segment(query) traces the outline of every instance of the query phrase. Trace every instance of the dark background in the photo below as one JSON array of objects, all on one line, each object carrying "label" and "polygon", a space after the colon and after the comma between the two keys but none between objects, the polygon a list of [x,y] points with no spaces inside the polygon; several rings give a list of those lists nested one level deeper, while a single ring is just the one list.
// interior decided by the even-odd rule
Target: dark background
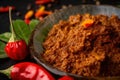
[{"label": "dark background", "polygon": [[[9,6],[7,5],[11,6],[15,6],[16,8],[16,10],[12,12],[12,16],[13,20],[16,19],[24,19],[24,17],[25,13],[29,10],[27,10],[28,5],[31,5],[31,9],[35,10],[37,9],[39,5],[35,5],[35,0],[0,0],[0,6]],[[47,7],[48,5],[49,4],[44,5],[46,6],[47,10],[49,10],[53,11],[57,9],[60,9],[64,6],[68,6],[73,5],[71,6],[86,4],[94,4],[99,3],[103,5],[111,5],[116,6],[120,5],[120,1],[118,0],[98,0],[100,1],[96,0],[55,0],[55,2],[50,4],[52,4],[52,6],[51,7]],[[9,31],[9,20],[8,13],[0,13],[0,33],[6,32]],[[23,62],[21,61],[15,61],[8,58],[4,58],[6,59],[0,59],[0,69],[5,69],[16,63],[21,62]],[[0,74],[0,80],[9,80],[8,77],[4,76],[6,75]],[[24,60],[23,61],[29,61],[36,62],[30,57],[29,57]],[[17,14],[19,13],[20,15],[18,16]],[[54,75],[56,77],[60,77],[55,75]]]},{"label": "dark background", "polygon": [[[35,0],[0,0],[0,6],[5,6],[9,5],[12,6],[12,5],[16,7],[18,9],[15,11],[13,11],[12,15],[13,17],[11,18],[16,19],[23,19],[24,17],[25,12],[26,14],[27,8],[26,7],[30,4],[32,7],[32,9],[35,9],[39,6],[34,4],[35,2]],[[57,2],[52,3],[52,7],[47,9],[50,10],[58,9],[62,8],[63,5],[69,6],[67,5],[73,5],[74,7],[74,5],[89,4],[96,4],[96,3],[98,0],[54,0]],[[2,33],[8,31],[9,31],[9,24],[8,13],[0,13],[0,33]],[[119,5],[120,4],[120,0],[99,0],[99,2],[101,3],[99,4],[103,4],[106,5],[104,4],[113,5]],[[17,16],[16,14],[18,11],[21,15],[22,16]]]}]

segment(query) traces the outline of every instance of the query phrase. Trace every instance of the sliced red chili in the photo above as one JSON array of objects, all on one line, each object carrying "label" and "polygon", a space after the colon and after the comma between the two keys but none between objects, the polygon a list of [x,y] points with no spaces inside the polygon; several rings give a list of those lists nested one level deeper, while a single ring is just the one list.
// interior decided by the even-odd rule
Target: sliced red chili
[{"label": "sliced red chili", "polygon": [[33,16],[34,12],[33,10],[29,10],[25,15],[25,19],[29,19]]},{"label": "sliced red chili", "polygon": [[36,0],[35,3],[37,4],[41,4],[39,5],[44,4],[51,2],[51,0]]},{"label": "sliced red chili", "polygon": [[24,20],[26,24],[29,24],[30,23],[30,19],[26,19]]},{"label": "sliced red chili", "polygon": [[9,8],[11,7],[13,11],[15,8],[14,6],[7,6],[5,7],[0,7],[0,11],[1,13],[8,12],[9,12]]},{"label": "sliced red chili", "polygon": [[93,19],[85,19],[87,20],[82,21],[81,26],[85,27],[86,28],[87,28],[93,25],[94,21]]}]

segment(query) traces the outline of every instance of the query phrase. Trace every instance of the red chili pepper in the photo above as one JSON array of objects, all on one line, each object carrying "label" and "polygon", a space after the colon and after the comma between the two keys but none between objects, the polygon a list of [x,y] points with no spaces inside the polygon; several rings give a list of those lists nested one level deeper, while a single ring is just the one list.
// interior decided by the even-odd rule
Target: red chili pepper
[{"label": "red chili pepper", "polygon": [[86,23],[85,26],[87,28],[93,25],[93,24],[90,23]]},{"label": "red chili pepper", "polygon": [[7,43],[5,47],[5,50],[8,56],[9,57],[14,60],[21,60],[25,58],[27,56],[28,52],[28,48],[26,42],[23,40],[17,40],[19,41],[9,42]]},{"label": "red chili pepper", "polygon": [[10,57],[12,59],[17,60],[21,60],[25,58],[28,54],[28,48],[26,42],[24,40],[20,40],[16,39],[16,35],[13,28],[11,16],[11,7],[9,13],[11,27],[12,33],[11,37],[9,41],[6,45],[5,47],[5,51],[9,58]]},{"label": "red chili pepper", "polygon": [[81,24],[81,26],[85,27],[86,28],[87,28],[93,25],[94,21],[93,19],[88,19],[84,20]]},{"label": "red chili pepper", "polygon": [[35,17],[38,18],[45,15],[49,15],[53,13],[50,11],[39,11],[35,13]]},{"label": "red chili pepper", "polygon": [[31,23],[30,22],[30,19],[26,19],[23,21],[27,24]]},{"label": "red chili pepper", "polygon": [[13,11],[15,8],[14,6],[7,6],[5,7],[0,7],[0,11],[1,13],[8,12],[10,7],[11,7]]},{"label": "red chili pepper", "polygon": [[75,79],[69,76],[64,76],[58,79],[59,80],[73,80]]},{"label": "red chili pepper", "polygon": [[36,0],[35,3],[40,5],[45,4],[51,2],[51,0]]},{"label": "red chili pepper", "polygon": [[49,72],[48,72],[42,67],[34,63],[30,62],[20,62],[22,63],[15,64],[15,65],[11,67],[6,70],[4,70],[0,71],[1,73],[8,74],[7,77],[8,75],[10,79],[11,78],[13,80],[55,80]]},{"label": "red chili pepper", "polygon": [[25,15],[25,19],[29,19],[33,16],[34,12],[33,10],[29,10]]}]

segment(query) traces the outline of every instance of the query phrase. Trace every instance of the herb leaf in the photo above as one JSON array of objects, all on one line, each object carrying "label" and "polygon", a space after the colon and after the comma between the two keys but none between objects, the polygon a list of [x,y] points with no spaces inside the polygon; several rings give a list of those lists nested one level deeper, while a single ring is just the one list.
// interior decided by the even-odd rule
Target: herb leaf
[{"label": "herb leaf", "polygon": [[31,32],[33,31],[35,27],[39,22],[39,20],[35,19],[34,19],[30,21],[29,27]]},{"label": "herb leaf", "polygon": [[10,32],[7,32],[0,34],[0,40],[7,43],[9,40],[11,36],[11,33]]},{"label": "herb leaf", "polygon": [[[13,26],[15,33],[17,36],[18,37],[26,41],[27,45],[28,44],[29,38],[31,34],[31,33],[34,29],[35,27],[39,22],[39,20],[34,20],[36,19],[32,20],[31,21],[29,25],[28,25],[22,20],[17,20],[13,21]],[[4,43],[7,43],[9,40],[11,36],[11,32],[7,32],[0,34],[0,58],[7,58],[8,57],[7,54],[6,54],[4,49],[6,44]]]},{"label": "herb leaf", "polygon": [[0,41],[0,58],[7,58],[8,57],[5,52],[4,48],[6,44],[4,42]]},{"label": "herb leaf", "polygon": [[31,31],[30,30],[30,29],[26,23],[22,20],[16,20],[12,22],[14,23],[13,24],[14,30],[17,36],[24,40],[26,40],[24,41],[28,44],[29,39]]}]

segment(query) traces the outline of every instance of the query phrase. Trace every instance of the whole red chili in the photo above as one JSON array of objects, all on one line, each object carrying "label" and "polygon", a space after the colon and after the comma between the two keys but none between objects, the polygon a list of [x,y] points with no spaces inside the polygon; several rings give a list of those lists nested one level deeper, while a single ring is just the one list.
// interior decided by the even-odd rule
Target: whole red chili
[{"label": "whole red chili", "polygon": [[74,78],[69,76],[64,76],[58,79],[59,80],[74,80]]},{"label": "whole red chili", "polygon": [[10,77],[8,78],[11,78],[13,80],[55,80],[49,72],[48,72],[42,67],[34,63],[30,62],[23,62],[16,64],[6,70],[1,70],[0,72],[6,74],[8,74],[6,75]]},{"label": "whole red chili", "polygon": [[9,58],[10,57],[12,59],[17,60],[21,60],[25,58],[27,56],[28,52],[28,48],[26,42],[23,40],[18,40],[14,31],[12,23],[11,14],[11,7],[9,13],[11,28],[12,34],[10,39],[8,43],[7,43],[5,47],[5,51]]},{"label": "whole red chili", "polygon": [[23,40],[17,40],[19,41],[9,42],[7,43],[5,47],[5,50],[8,56],[9,57],[14,60],[20,60],[24,59],[27,55],[28,53],[28,49],[25,41]]}]

